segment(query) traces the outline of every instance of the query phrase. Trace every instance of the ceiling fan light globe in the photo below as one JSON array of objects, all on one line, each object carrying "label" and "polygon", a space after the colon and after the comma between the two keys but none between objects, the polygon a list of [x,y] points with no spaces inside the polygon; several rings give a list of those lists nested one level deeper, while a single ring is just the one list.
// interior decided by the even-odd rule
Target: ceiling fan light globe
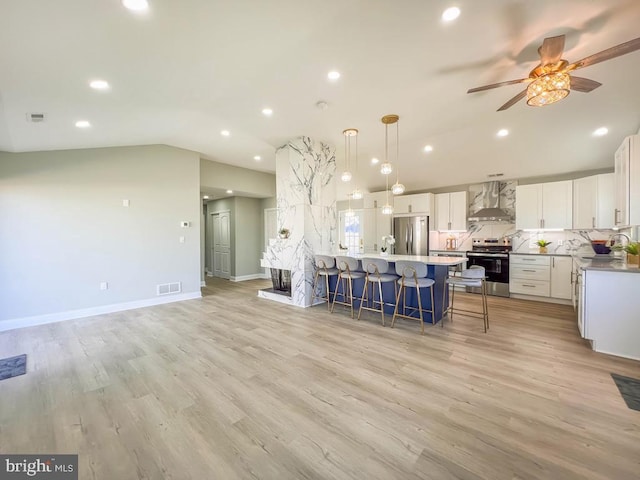
[{"label": "ceiling fan light globe", "polygon": [[527,104],[530,106],[542,106],[549,105],[565,98],[570,93],[570,78],[569,74],[557,72],[541,76],[530,84],[527,89]]}]

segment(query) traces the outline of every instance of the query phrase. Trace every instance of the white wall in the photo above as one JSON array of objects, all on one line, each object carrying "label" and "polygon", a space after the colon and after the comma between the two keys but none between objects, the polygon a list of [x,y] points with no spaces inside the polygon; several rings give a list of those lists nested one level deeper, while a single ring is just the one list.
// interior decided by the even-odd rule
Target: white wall
[{"label": "white wall", "polygon": [[[200,239],[201,205],[199,197],[199,157],[197,153],[171,147],[147,146],[11,154],[0,152],[0,330],[5,320],[54,314],[61,319],[69,312],[142,301],[161,302],[155,287],[160,283],[181,282],[183,295],[200,296]],[[191,228],[180,228],[180,221],[191,221]],[[100,282],[109,282],[108,290],[100,291]],[[130,207],[122,207],[123,198],[130,201]],[[178,242],[180,235],[185,237],[185,243]]]}]

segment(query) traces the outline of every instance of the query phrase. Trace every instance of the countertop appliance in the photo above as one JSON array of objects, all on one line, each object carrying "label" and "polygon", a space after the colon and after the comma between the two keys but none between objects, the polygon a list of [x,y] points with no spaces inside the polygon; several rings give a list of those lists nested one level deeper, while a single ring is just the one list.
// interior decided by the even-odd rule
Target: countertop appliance
[{"label": "countertop appliance", "polygon": [[413,217],[394,217],[393,222],[393,233],[395,240],[395,254],[408,255],[429,255],[429,216],[415,216]]},{"label": "countertop appliance", "polygon": [[[478,265],[485,268],[487,290],[487,294],[491,295],[509,297],[509,253],[512,249],[511,243],[509,239],[486,238],[488,239],[472,239],[472,251],[467,251],[468,263],[467,268],[474,265]],[[480,293],[480,288],[468,288],[467,291],[474,293]]]}]

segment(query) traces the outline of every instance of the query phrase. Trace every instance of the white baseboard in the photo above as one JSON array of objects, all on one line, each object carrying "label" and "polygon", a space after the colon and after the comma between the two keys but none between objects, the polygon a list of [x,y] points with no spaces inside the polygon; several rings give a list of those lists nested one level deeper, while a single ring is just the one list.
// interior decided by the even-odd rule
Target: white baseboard
[{"label": "white baseboard", "polygon": [[236,282],[259,279],[266,279],[271,277],[267,276],[263,273],[258,273],[260,274],[254,274],[239,276],[231,276],[230,279],[231,281]]},{"label": "white baseboard", "polygon": [[201,282],[200,286],[202,287],[206,287],[206,281],[201,281]]},{"label": "white baseboard", "polygon": [[155,298],[101,306],[55,313],[11,319],[0,322],[0,332],[16,329],[87,317],[104,314],[117,312],[146,307],[194,299],[202,297],[201,292],[192,292]]}]

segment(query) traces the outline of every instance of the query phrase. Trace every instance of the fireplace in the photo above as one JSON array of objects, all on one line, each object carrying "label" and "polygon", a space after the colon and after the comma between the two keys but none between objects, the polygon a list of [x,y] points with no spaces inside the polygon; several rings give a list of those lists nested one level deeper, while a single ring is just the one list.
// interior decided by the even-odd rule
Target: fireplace
[{"label": "fireplace", "polygon": [[282,269],[274,268],[270,268],[273,290],[275,293],[286,294],[287,296],[291,296],[291,271]]}]

